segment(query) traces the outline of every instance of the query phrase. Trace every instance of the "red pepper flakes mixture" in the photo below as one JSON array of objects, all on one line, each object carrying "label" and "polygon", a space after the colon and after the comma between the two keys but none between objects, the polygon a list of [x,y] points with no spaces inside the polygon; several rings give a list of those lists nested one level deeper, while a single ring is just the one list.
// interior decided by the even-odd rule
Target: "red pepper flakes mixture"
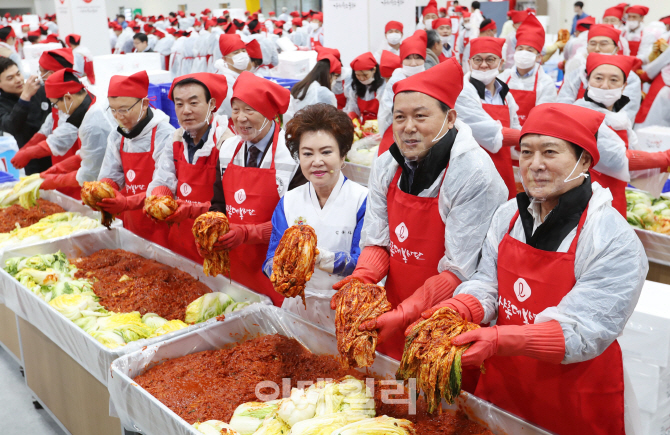
[{"label": "red pepper flakes mixture", "polygon": [[[235,409],[242,403],[258,400],[255,394],[255,386],[262,381],[271,381],[282,387],[282,378],[291,378],[291,387],[296,387],[298,381],[315,381],[320,378],[338,379],[348,374],[363,380],[365,375],[353,369],[346,370],[341,367],[335,356],[312,354],[294,339],[275,334],[263,336],[241,343],[233,348],[200,352],[169,360],[150,369],[143,374],[136,377],[134,381],[190,424],[213,419],[229,422]],[[421,398],[417,404],[417,415],[407,416],[407,405],[381,404],[381,390],[393,386],[380,386],[376,381],[375,390],[375,400],[377,415],[387,415],[398,418],[406,418],[416,423],[417,433],[428,435],[492,435],[492,433],[478,424],[468,420],[463,413],[428,416],[425,403]],[[272,391],[261,391],[268,395]]]},{"label": "red pepper flakes mixture", "polygon": [[15,229],[17,222],[21,229],[36,223],[43,218],[58,213],[66,212],[62,207],[52,202],[38,198],[36,206],[26,209],[20,205],[16,204],[0,210],[0,233],[8,233]]},{"label": "red pepper flakes mixture", "polygon": [[80,269],[76,274],[76,278],[88,278],[94,281],[93,290],[100,299],[100,304],[110,311],[119,312],[127,312],[138,311],[143,315],[147,313],[154,313],[169,320],[184,320],[187,305],[204,294],[213,292],[210,288],[187,273],[133,253],[119,249],[115,250],[101,250],[89,256],[76,259],[72,262]]}]

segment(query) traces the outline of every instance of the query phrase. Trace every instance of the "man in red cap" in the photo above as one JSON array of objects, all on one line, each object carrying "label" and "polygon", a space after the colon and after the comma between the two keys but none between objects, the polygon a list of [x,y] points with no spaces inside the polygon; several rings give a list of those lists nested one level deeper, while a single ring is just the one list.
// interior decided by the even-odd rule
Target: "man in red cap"
[{"label": "man in red cap", "polygon": [[153,174],[158,171],[157,162],[166,147],[170,146],[174,129],[169,123],[169,117],[161,111],[150,107],[148,96],[149,79],[145,70],[129,76],[116,75],[111,78],[108,91],[109,111],[118,125],[109,135],[103,161],[98,180],[107,184],[115,190],[116,196],[102,201],[98,206],[113,215],[120,215],[125,228],[142,237],[167,247],[168,226],[164,223],[155,224],[143,214],[142,209]]},{"label": "man in red cap", "polygon": [[648,270],[648,262],[642,244],[628,223],[611,207],[611,192],[589,179],[590,168],[600,160],[596,137],[602,130],[603,114],[586,108],[556,103],[539,105],[532,110],[522,130],[520,171],[525,191],[495,211],[475,274],[456,289],[454,296],[424,313],[422,317],[428,318],[440,307],[455,309],[465,319],[483,325],[495,321],[496,325],[461,334],[451,342],[458,346],[473,343],[461,358],[462,367],[479,368],[483,362],[485,370],[473,394],[555,434],[624,434],[634,404],[624,392],[624,374],[621,350],[617,341],[636,305]]},{"label": "man in red cap", "polygon": [[361,125],[370,120],[376,120],[379,108],[379,100],[378,95],[381,96],[384,89],[385,83],[381,75],[378,63],[372,53],[368,52],[355,58],[350,65],[354,73],[347,98],[347,104],[344,110],[352,119],[358,119]]},{"label": "man in red cap", "polygon": [[280,198],[290,189],[304,182],[303,176],[285,144],[284,131],[275,120],[278,115],[287,111],[291,93],[281,86],[247,72],[243,72],[234,84],[232,99],[232,118],[237,135],[225,141],[220,147],[218,175],[214,189],[210,210],[226,213],[230,224],[230,231],[220,238],[215,246],[216,250],[230,250],[231,273],[232,279],[270,297],[277,306],[281,305],[283,297],[275,291],[270,281],[262,272],[262,265],[265,260],[272,230],[271,217]]},{"label": "man in red cap", "polygon": [[514,62],[514,52],[516,45],[516,33],[518,29],[529,14],[527,11],[512,10],[508,14],[512,23],[512,29],[504,37],[506,40],[506,51],[504,52],[505,62],[504,67],[509,68],[513,66]]},{"label": "man in red cap", "polygon": [[216,73],[224,75],[226,77],[228,85],[228,93],[225,100],[220,105],[219,113],[224,114],[230,119],[232,115],[231,101],[234,83],[243,71],[247,71],[250,61],[249,53],[247,53],[246,46],[239,35],[232,35],[224,34],[219,37],[219,49],[223,58],[215,62]]},{"label": "man in red cap", "polygon": [[91,84],[95,85],[95,74],[93,68],[93,55],[87,47],[81,45],[81,36],[77,34],[71,34],[66,36],[64,40],[67,45],[72,49],[74,61],[74,70],[78,73],[80,77],[86,76]]},{"label": "man in red cap", "polygon": [[498,78],[507,84],[518,106],[517,114],[522,127],[531,109],[539,104],[556,102],[557,94],[554,79],[544,72],[540,62],[545,39],[545,30],[535,16],[530,14],[517,30],[516,35],[516,46],[513,66],[501,73]]},{"label": "man in red cap", "polygon": [[633,56],[637,56],[644,36],[644,17],[649,13],[649,8],[645,6],[634,5],[627,8],[625,12],[627,16],[626,21],[626,28],[623,34],[623,38],[627,39],[630,50],[630,54]]},{"label": "man in red cap", "polygon": [[438,19],[438,12],[437,5],[436,1],[432,0],[427,5],[427,6],[422,9],[422,21],[417,25],[417,29],[423,30],[427,30],[432,29],[432,21]]},{"label": "man in red cap", "polygon": [[16,35],[14,30],[11,26],[8,26],[0,28],[0,57],[6,57],[12,59],[16,64],[19,68],[24,78],[28,78],[30,74],[26,74],[23,70],[21,66],[22,62],[21,58],[17,52],[15,47],[16,39]]},{"label": "man in red cap", "polygon": [[483,111],[502,126],[502,142],[485,142],[480,144],[491,157],[508,190],[508,200],[516,196],[516,186],[512,167],[511,148],[518,145],[519,132],[521,128],[517,114],[518,107],[507,85],[497,77],[502,60],[502,50],[505,42],[503,38],[479,37],[472,40],[470,44],[471,56],[469,60],[471,72],[465,75],[466,82],[464,86],[467,92],[476,93],[479,99],[479,104],[469,110]]},{"label": "man in red cap", "polygon": [[470,21],[471,15],[467,10],[462,12],[461,23],[456,43],[456,50],[459,54],[459,58],[462,64],[466,65],[467,69],[467,58],[465,58],[466,62],[463,62],[463,54],[469,42],[472,37],[472,29]]},{"label": "man in red cap", "polygon": [[[495,37],[497,33],[497,29],[496,24],[493,20],[489,19],[484,19],[480,24],[478,30],[478,36],[491,37]],[[471,59],[470,44],[466,45],[462,54],[462,59]],[[464,62],[463,69],[464,67],[464,73],[470,72],[470,67],[468,62]],[[507,47],[503,44],[503,54],[507,52]]]},{"label": "man in red cap", "polygon": [[[625,9],[625,4],[620,4],[609,8],[604,11],[603,16],[602,23],[612,25],[616,29],[623,32],[625,29],[623,22],[624,11]],[[630,55],[630,50],[627,38],[620,38],[619,43],[619,52],[625,55]]]},{"label": "man in red cap", "polygon": [[[670,113],[668,101],[670,101],[670,52],[667,48],[670,41],[670,36],[666,35],[666,39],[660,38],[654,45],[654,50],[657,56],[647,64],[643,66],[641,70],[637,71],[643,81],[652,83],[640,107],[640,109],[635,120],[636,124],[636,129],[654,125],[670,127]],[[666,25],[666,29],[670,27],[670,17],[665,17],[660,20]]]},{"label": "man in red cap", "polygon": [[310,23],[311,31],[309,35],[311,49],[314,49],[318,45],[323,46],[324,42],[323,19],[323,14],[319,12],[312,15]]},{"label": "man in red cap", "polygon": [[169,63],[171,52],[172,47],[175,42],[175,37],[168,31],[162,32],[156,29],[155,33],[157,34],[161,33],[162,35],[156,43],[154,50],[155,52],[160,53],[162,62],[161,61],[161,65],[164,70],[169,70]]},{"label": "man in red cap", "polygon": [[399,56],[395,55],[388,51],[382,51],[381,58],[379,63],[380,69],[380,73],[382,77],[388,83],[392,75],[395,70],[402,67],[402,63]]},{"label": "man in red cap", "polygon": [[116,43],[113,54],[120,54],[131,53],[133,50],[133,36],[135,33],[130,25],[126,26],[122,32],[118,35]]},{"label": "man in red cap", "polygon": [[397,21],[389,21],[385,27],[385,39],[375,53],[374,55],[378,62],[381,56],[382,51],[386,50],[396,55],[399,55],[400,44],[403,37],[403,32],[404,28],[402,23]]},{"label": "man in red cap", "polygon": [[[557,101],[561,103],[571,104],[583,97],[584,92],[587,87],[585,71],[586,67],[586,60],[584,56],[578,55],[570,62],[579,62],[577,67],[574,67],[570,72],[565,75],[563,83],[558,94]],[[586,46],[587,54],[593,53],[614,54],[618,52],[618,41],[620,37],[620,32],[609,25],[599,24],[593,24],[588,31],[588,42]],[[642,101],[641,88],[641,82],[639,76],[633,71],[628,75],[627,82],[624,94],[631,100],[623,109],[633,123],[640,107],[640,102]]]},{"label": "man in red cap", "polygon": [[81,186],[88,181],[96,181],[99,173],[107,144],[107,138],[112,128],[112,122],[104,104],[97,103],[94,95],[89,93],[75,75],[73,70],[68,68],[60,70],[50,75],[45,84],[46,95],[54,106],[67,116],[67,120],[60,122],[58,128],[42,143],[28,149],[40,150],[39,154],[32,153],[34,158],[52,155],[53,166],[48,170],[40,174],[44,180],[40,188],[46,190],[56,189],[76,199],[80,199]]},{"label": "man in red cap", "polygon": [[291,22],[292,26],[289,37],[294,44],[299,47],[304,47],[308,46],[309,42],[309,36],[308,31],[303,24],[303,19],[300,17],[294,17]]},{"label": "man in red cap", "polygon": [[452,22],[450,18],[440,18],[432,22],[433,30],[437,31],[437,32],[442,42],[443,49],[442,50],[442,55],[445,58],[450,58],[454,55],[455,49],[455,45],[454,36],[452,33]]},{"label": "man in red cap", "polygon": [[[506,189],[491,160],[474,139],[471,128],[459,119],[455,108],[463,83],[461,66],[452,58],[428,70],[394,84],[393,119],[392,131],[394,142],[388,151],[376,159],[370,180],[365,220],[360,243],[362,250],[354,273],[333,287],[337,290],[352,279],[374,284],[386,277],[386,295],[394,310],[361,325],[360,330],[378,330],[378,351],[399,360],[403,349],[405,328],[420,318],[420,313],[450,296],[461,281],[470,279],[475,270],[481,247],[494,212],[507,198]],[[471,392],[474,385],[466,385]],[[332,307],[338,298],[335,294]]]}]

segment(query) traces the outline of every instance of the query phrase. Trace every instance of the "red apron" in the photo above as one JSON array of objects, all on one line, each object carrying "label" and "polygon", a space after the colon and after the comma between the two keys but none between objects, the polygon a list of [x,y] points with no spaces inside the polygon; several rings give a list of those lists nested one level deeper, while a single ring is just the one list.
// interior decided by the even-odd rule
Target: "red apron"
[{"label": "red apron", "polygon": [[[343,92],[339,94],[335,94],[337,105],[338,110],[343,110],[346,105],[347,101],[346,96],[344,92]],[[344,80],[342,80],[343,84],[344,86]]]},{"label": "red apron", "polygon": [[378,156],[380,156],[385,152],[386,152],[395,141],[393,134],[392,125],[387,128],[382,137],[378,150]]},{"label": "red apron", "polygon": [[628,41],[628,43],[630,51],[630,56],[634,56],[633,57],[637,56],[638,51],[641,43],[641,41]]},{"label": "red apron", "polygon": [[658,94],[666,85],[662,77],[662,74],[659,73],[654,79],[651,84],[648,92],[642,102],[639,110],[636,117],[635,122],[639,124],[645,122],[647,116],[652,106],[655,99]]},{"label": "red apron", "polygon": [[[152,181],[155,164],[153,157],[155,138],[157,126],[152,129],[151,144],[150,151],[141,153],[129,153],[124,151],[125,136],[121,138],[120,149],[120,156],[125,179],[125,185],[121,193],[127,196],[131,196],[147,191],[148,186]],[[144,215],[142,208],[135,210],[128,210],[123,212],[121,217],[124,227],[137,235],[167,248],[168,225],[163,222],[156,223]]]},{"label": "red apron", "polygon": [[376,120],[377,118],[379,106],[379,101],[377,98],[367,101],[357,97],[357,102],[361,115],[362,122],[364,123],[369,120]]},{"label": "red apron", "polygon": [[469,39],[471,38],[467,37],[464,37],[463,44],[464,44],[463,48],[463,52],[461,54],[460,52],[460,56],[461,64],[463,60],[463,56],[465,52],[467,45],[468,47]]},{"label": "red apron", "polygon": [[[516,89],[509,89],[513,96],[518,106],[517,114],[519,119],[520,125],[523,126],[531,109],[533,109],[536,105],[537,85],[539,74],[539,68],[535,75],[535,79],[534,86],[532,91],[528,91]],[[508,84],[511,78],[511,74],[505,83]],[[513,75],[516,72],[512,72]]]},{"label": "red apron", "polygon": [[92,85],[95,85],[95,76],[93,64],[92,60],[85,58],[84,61],[84,72],[86,75],[89,81]]},{"label": "red apron", "polygon": [[[81,142],[78,136],[75,142],[65,155],[61,156],[57,156],[51,155],[52,167],[59,163],[68,158],[75,155],[77,151],[81,148]],[[82,189],[72,187],[63,187],[56,190],[79,201],[81,198],[80,194]],[[52,132],[56,130],[58,126],[59,122],[59,113],[58,109],[52,107],[52,120],[53,118]]]},{"label": "red apron", "polygon": [[[627,184],[627,182],[606,175],[592,169],[589,170],[593,181],[597,181],[602,186],[609,189],[613,197],[612,205],[625,219],[627,215],[627,204],[625,195],[625,191]],[[627,130],[616,130],[612,129],[624,142],[627,150],[628,148],[628,137]]]},{"label": "red apron", "polygon": [[[269,222],[280,198],[277,189],[275,158],[279,132],[279,125],[275,123],[275,130],[272,143],[272,162],[269,169],[244,167],[233,164],[235,157],[241,148],[244,142],[240,141],[222,177],[223,190],[226,201],[226,213],[230,224],[260,224]],[[266,258],[269,244],[243,244],[230,251],[231,278],[252,290],[270,297],[275,305],[281,307],[284,297],[275,291],[269,278],[262,273],[262,265]],[[241,197],[241,201],[236,200]]]},{"label": "red apron", "polygon": [[585,93],[585,89],[583,84],[580,79],[580,87],[579,87],[577,96],[575,101],[583,98]]},{"label": "red apron", "polygon": [[[219,151],[215,145],[209,156],[200,156],[195,164],[190,164],[184,156],[184,143],[180,141],[173,144],[173,151],[177,181],[177,198],[184,201],[205,203],[211,201],[213,194],[213,188],[216,178]],[[195,219],[188,219],[180,223],[171,225],[168,234],[168,246],[175,252],[201,264],[203,260],[195,247],[195,241],[191,230]],[[215,144],[216,144],[216,137],[212,136]]]},{"label": "red apron", "polygon": [[[569,364],[551,364],[524,356],[494,356],[485,362],[486,373],[481,376],[475,395],[548,430],[561,435],[624,435],[624,395],[622,354],[618,342],[614,341],[600,356],[585,362]],[[535,316],[547,308],[556,306],[571,291],[575,284],[574,266],[577,243],[587,215],[588,208],[583,213],[578,226],[576,235],[567,253],[552,252],[539,250],[511,237],[508,232],[499,245],[497,266],[499,290],[497,325],[520,325],[534,323]],[[510,232],[518,216],[518,211],[510,222]]]},{"label": "red apron", "polygon": [[[508,199],[514,198],[517,192],[516,183],[514,177],[511,155],[511,151],[509,146],[502,146],[497,153],[491,153],[485,150],[489,155],[508,189]],[[500,121],[503,127],[510,128],[510,121],[509,106],[505,105],[482,104],[483,109],[495,120]]]}]

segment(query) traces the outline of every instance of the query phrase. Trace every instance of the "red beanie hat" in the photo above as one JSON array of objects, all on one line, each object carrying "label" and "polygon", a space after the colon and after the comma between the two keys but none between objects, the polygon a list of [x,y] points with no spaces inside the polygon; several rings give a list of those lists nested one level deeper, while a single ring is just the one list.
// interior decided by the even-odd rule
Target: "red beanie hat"
[{"label": "red beanie hat", "polygon": [[318,55],[325,54],[331,54],[337,59],[341,61],[341,56],[339,51],[340,50],[331,48],[320,46],[318,46],[314,49],[317,51]]},{"label": "red beanie hat", "polygon": [[387,50],[383,50],[381,55],[380,62],[380,73],[383,78],[391,77],[395,70],[402,67],[402,63],[399,56]]},{"label": "red beanie hat", "polygon": [[471,46],[470,51],[470,58],[471,58],[478,54],[485,53],[490,53],[502,58],[502,48],[506,41],[504,38],[484,37],[477,37],[470,41]]},{"label": "red beanie hat", "polygon": [[638,5],[633,5],[626,9],[626,13],[629,14],[638,14],[642,16],[643,16],[647,15],[649,11],[649,7]]},{"label": "red beanie hat", "polygon": [[438,18],[438,19],[432,21],[432,27],[435,31],[436,30],[441,26],[446,25],[451,27],[452,23],[451,19],[447,18]]},{"label": "red beanie hat", "polygon": [[228,54],[241,49],[245,49],[246,47],[239,35],[235,34],[224,34],[219,37],[219,47],[223,56],[229,55]]},{"label": "red beanie hat", "polygon": [[[425,60],[426,55],[427,51],[427,41],[422,36],[416,33],[411,36],[407,38],[401,43],[400,48],[400,57],[401,61],[413,54],[417,54],[418,55]],[[425,32],[422,33],[426,36]]]},{"label": "red beanie hat", "polygon": [[181,76],[174,79],[168,94],[170,100],[174,101],[173,94],[175,86],[185,79],[194,79],[208,89],[210,96],[216,100],[216,104],[214,110],[215,113],[227,97],[228,86],[227,81],[224,75],[211,73],[194,73]]},{"label": "red beanie hat", "polygon": [[620,31],[616,29],[611,25],[607,24],[594,24],[589,28],[588,35],[589,40],[594,37],[601,36],[607,37],[613,40],[615,45],[619,43],[620,35]]},{"label": "red beanie hat", "polygon": [[423,8],[422,12],[422,16],[424,17],[429,14],[434,14],[438,15],[438,11],[437,8],[431,5],[424,8]]},{"label": "red beanie hat", "polygon": [[[397,82],[393,85],[394,99],[400,92],[409,91],[419,92],[432,97],[445,104],[450,108],[454,108],[457,99],[463,88],[463,72],[461,67],[456,59],[453,57],[427,70]],[[436,83],[441,83],[441,86],[436,86]],[[444,80],[447,76],[450,80]]]},{"label": "red beanie hat", "polygon": [[296,17],[301,17],[301,16],[300,12],[296,11],[293,11],[288,14],[292,17],[298,18]]},{"label": "red beanie hat", "polygon": [[45,82],[45,91],[47,98],[57,99],[61,98],[67,94],[73,95],[85,87],[76,77],[73,70],[69,68],[66,69],[62,69],[49,76]]},{"label": "red beanie hat", "polygon": [[342,71],[342,64],[333,54],[329,53],[322,53],[324,52],[318,54],[317,61],[325,60],[329,60],[330,69],[330,73],[333,74],[341,75]]},{"label": "red beanie hat", "polygon": [[353,70],[356,71],[370,70],[376,67],[377,63],[372,53],[368,52],[357,57],[352,61],[350,65]]},{"label": "red beanie hat", "polygon": [[603,16],[603,18],[610,16],[618,18],[620,20],[622,20],[624,12],[624,6],[622,5],[616,5],[618,6],[611,7],[605,10]]},{"label": "red beanie hat", "polygon": [[128,76],[115,75],[111,77],[108,92],[108,97],[130,97],[142,99],[148,97],[149,79],[146,71],[141,71],[132,75]]},{"label": "red beanie hat", "polygon": [[599,66],[606,64],[615,66],[622,70],[625,80],[626,80],[636,62],[635,57],[620,55],[615,56],[597,53],[590,53],[587,58],[586,71],[589,76],[593,70]]},{"label": "red beanie hat", "polygon": [[546,103],[536,106],[531,110],[521,131],[521,138],[527,134],[536,134],[549,136],[565,140],[576,145],[589,152],[593,160],[592,167],[598,163],[600,156],[598,151],[596,134],[606,115],[596,111],[571,104],[559,103]]},{"label": "red beanie hat", "polygon": [[258,41],[254,39],[255,40],[252,40],[248,43],[246,45],[247,52],[250,58],[259,59],[263,59],[263,57],[261,47]]},{"label": "red beanie hat", "polygon": [[670,16],[667,16],[662,18],[658,21],[660,21],[666,25],[670,25]]},{"label": "red beanie hat", "polygon": [[589,30],[589,28],[593,25],[595,25],[595,18],[594,18],[590,16],[588,17],[587,17],[577,21],[576,30],[580,31],[581,32]]},{"label": "red beanie hat", "polygon": [[303,18],[297,17],[296,17],[292,19],[292,25],[294,25],[298,27],[302,27],[303,24],[302,19]]},{"label": "red beanie hat", "polygon": [[404,27],[402,23],[397,21],[390,21],[386,24],[384,33],[385,32],[386,33],[390,30],[399,30],[402,34],[404,31]]},{"label": "red beanie hat", "polygon": [[288,108],[290,100],[290,91],[283,87],[266,79],[258,77],[250,72],[246,71],[240,74],[233,86],[233,93],[231,101],[237,98],[247,104],[260,113],[266,118],[272,120],[279,114],[285,113]]},{"label": "red beanie hat", "polygon": [[534,48],[541,53],[545,42],[545,32],[543,27],[535,15],[529,14],[517,30],[516,34],[517,44],[516,42],[517,47],[521,45],[525,45]]},{"label": "red beanie hat", "polygon": [[70,34],[65,37],[65,42],[69,44],[74,44],[79,45],[81,41],[81,36],[77,34]]},{"label": "red beanie hat", "polygon": [[11,26],[5,26],[7,27],[0,28],[0,41],[6,42],[8,39],[12,37],[16,37],[16,34],[14,30]]},{"label": "red beanie hat", "polygon": [[51,50],[43,52],[39,59],[39,65],[46,71],[58,71],[65,68],[73,68],[74,60],[72,50],[69,48],[63,48],[59,49]]},{"label": "red beanie hat", "polygon": [[495,21],[491,20],[489,23],[482,27],[480,27],[480,32],[483,32],[489,30],[496,30],[497,28]]},{"label": "red beanie hat", "polygon": [[526,19],[529,14],[527,11],[523,11],[513,10],[514,11],[510,11],[510,17],[513,23],[516,24],[521,23]]}]

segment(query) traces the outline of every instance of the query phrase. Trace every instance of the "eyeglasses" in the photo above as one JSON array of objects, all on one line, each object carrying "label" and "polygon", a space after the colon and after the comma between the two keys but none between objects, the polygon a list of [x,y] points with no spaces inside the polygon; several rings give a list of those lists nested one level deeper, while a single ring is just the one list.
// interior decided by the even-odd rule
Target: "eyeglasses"
[{"label": "eyeglasses", "polygon": [[604,41],[589,41],[588,45],[590,49],[591,48],[595,48],[598,46],[602,49],[606,49],[611,48],[615,44],[610,41],[602,40]]},{"label": "eyeglasses", "polygon": [[499,58],[492,56],[490,56],[485,59],[482,58],[482,57],[476,56],[475,57],[471,59],[474,65],[477,66],[481,65],[484,60],[488,66],[493,68],[493,67],[497,66],[497,64],[499,60]]},{"label": "eyeglasses", "polygon": [[55,101],[56,102],[51,102],[51,107],[55,109],[57,109],[57,105],[61,100],[62,102],[62,98],[60,98]]},{"label": "eyeglasses", "polygon": [[113,109],[109,106],[108,109],[111,113],[114,116],[119,115],[124,117],[129,114],[132,109],[141,101],[144,99],[137,99],[139,100],[130,107],[131,108],[125,109]]}]

